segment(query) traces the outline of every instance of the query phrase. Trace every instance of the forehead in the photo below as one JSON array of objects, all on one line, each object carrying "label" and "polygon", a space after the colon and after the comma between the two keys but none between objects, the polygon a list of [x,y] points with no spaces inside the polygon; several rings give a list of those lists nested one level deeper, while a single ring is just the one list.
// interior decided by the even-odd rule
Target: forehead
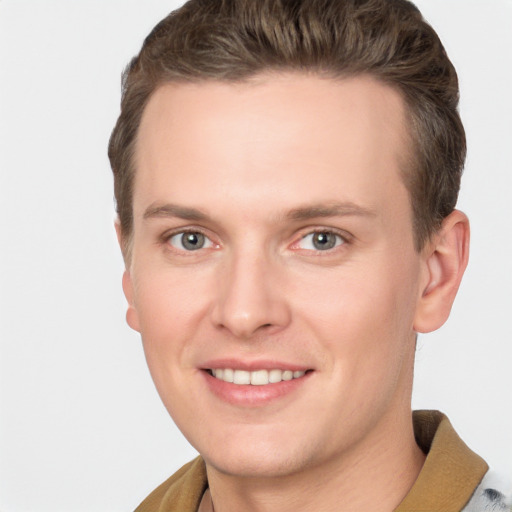
[{"label": "forehead", "polygon": [[135,216],[152,203],[160,201],[194,202],[206,206],[217,196],[246,209],[261,202],[261,198],[292,208],[297,201],[304,202],[306,193],[314,203],[325,199],[335,201],[352,201],[373,208],[397,195],[403,196],[403,186],[400,174],[408,149],[404,104],[397,91],[369,77],[362,76],[338,80],[298,74],[262,75],[249,82],[237,83],[205,82],[193,84],[165,84],[154,92],[144,112],[139,130],[135,156],[136,168],[134,207]]}]

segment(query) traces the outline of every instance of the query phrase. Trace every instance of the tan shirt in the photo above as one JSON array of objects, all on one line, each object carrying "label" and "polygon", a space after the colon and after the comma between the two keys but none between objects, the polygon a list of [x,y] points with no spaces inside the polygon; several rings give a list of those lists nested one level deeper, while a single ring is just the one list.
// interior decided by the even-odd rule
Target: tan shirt
[{"label": "tan shirt", "polygon": [[[395,512],[459,512],[466,506],[488,469],[486,462],[469,449],[456,433],[449,421],[442,413],[435,411],[415,411],[413,415],[414,429],[417,443],[427,455],[425,463],[415,483]],[[198,457],[183,467],[151,493],[134,512],[206,512],[211,509],[208,492],[203,503],[203,508],[199,511],[201,500],[208,486],[204,461]]]}]

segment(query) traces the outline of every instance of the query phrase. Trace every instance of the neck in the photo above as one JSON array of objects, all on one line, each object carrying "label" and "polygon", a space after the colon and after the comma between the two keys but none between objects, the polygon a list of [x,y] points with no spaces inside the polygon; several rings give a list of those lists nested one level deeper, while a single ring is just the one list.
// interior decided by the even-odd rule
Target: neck
[{"label": "neck", "polygon": [[239,477],[222,473],[207,464],[208,479],[215,512],[233,512],[241,510],[249,512],[298,512],[316,510],[324,512],[345,512],[357,510],[371,510],[375,512],[389,512],[395,509],[412,487],[422,467],[425,457],[415,442],[410,409],[408,415],[402,414],[403,422],[397,422],[397,416],[391,414],[383,418],[358,445],[318,466],[306,468],[299,472],[281,477]]}]

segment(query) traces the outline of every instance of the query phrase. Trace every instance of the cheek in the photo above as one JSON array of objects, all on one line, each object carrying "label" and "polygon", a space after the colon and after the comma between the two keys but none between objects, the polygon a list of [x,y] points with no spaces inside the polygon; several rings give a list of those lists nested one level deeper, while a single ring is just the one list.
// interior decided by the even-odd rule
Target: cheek
[{"label": "cheek", "polygon": [[151,332],[157,335],[166,333],[167,338],[177,335],[186,330],[197,317],[204,307],[204,303],[207,296],[208,281],[202,273],[188,270],[174,269],[164,264],[154,265],[142,262],[139,266],[141,271],[134,273],[134,280],[135,306],[139,314],[142,331]]},{"label": "cheek", "polygon": [[176,415],[176,408],[182,408],[184,404],[183,394],[178,391],[187,386],[188,371],[184,374],[182,370],[186,365],[189,342],[193,336],[198,301],[191,300],[190,290],[194,288],[194,283],[183,282],[167,270],[166,272],[144,273],[135,274],[138,279],[135,280],[135,302],[140,324],[140,330],[144,352],[148,367],[156,388],[162,401],[172,416]]},{"label": "cheek", "polygon": [[205,300],[206,294],[206,281],[198,276],[184,276],[180,273],[167,269],[163,271],[135,273],[134,286],[135,295],[134,301],[138,316],[141,336],[148,365],[158,387],[159,374],[170,376],[177,366],[176,362],[182,364],[186,359],[186,352],[190,342],[201,323],[201,318],[207,308]]},{"label": "cheek", "polygon": [[[405,313],[404,308],[408,308],[409,294],[395,287],[392,279],[385,283],[351,278],[331,283],[328,291],[332,292],[331,300],[323,299],[310,313],[310,322],[315,324],[317,340],[321,338],[329,369],[328,378],[336,389],[333,410],[337,410],[335,404],[342,401],[345,414],[357,422],[363,417],[377,417],[408,390],[414,354],[414,334],[412,330],[412,312]],[[403,318],[404,314],[409,316],[405,324]]]},{"label": "cheek", "polygon": [[[333,364],[341,365],[345,364],[355,371],[362,368],[366,371],[379,373],[385,371],[386,361],[394,364],[397,355],[410,349],[410,341],[414,335],[412,327],[414,316],[416,290],[414,265],[406,266],[393,264],[387,259],[380,263],[376,261],[369,265],[347,268],[337,274],[333,272],[319,284],[312,281],[299,287],[294,291],[301,306],[302,316],[308,324],[308,328],[314,330],[318,338],[328,345],[333,358]],[[301,293],[305,289],[309,290],[307,294]]]}]

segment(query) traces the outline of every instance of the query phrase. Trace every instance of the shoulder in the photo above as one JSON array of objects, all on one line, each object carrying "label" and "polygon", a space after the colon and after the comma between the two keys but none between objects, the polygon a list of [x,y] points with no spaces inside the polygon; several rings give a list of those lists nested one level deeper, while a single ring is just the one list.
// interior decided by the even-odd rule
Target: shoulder
[{"label": "shoulder", "polygon": [[134,512],[158,512],[162,511],[171,512],[195,512],[200,502],[202,496],[207,486],[206,471],[204,460],[200,457],[197,458],[186,464],[149,494]]}]

